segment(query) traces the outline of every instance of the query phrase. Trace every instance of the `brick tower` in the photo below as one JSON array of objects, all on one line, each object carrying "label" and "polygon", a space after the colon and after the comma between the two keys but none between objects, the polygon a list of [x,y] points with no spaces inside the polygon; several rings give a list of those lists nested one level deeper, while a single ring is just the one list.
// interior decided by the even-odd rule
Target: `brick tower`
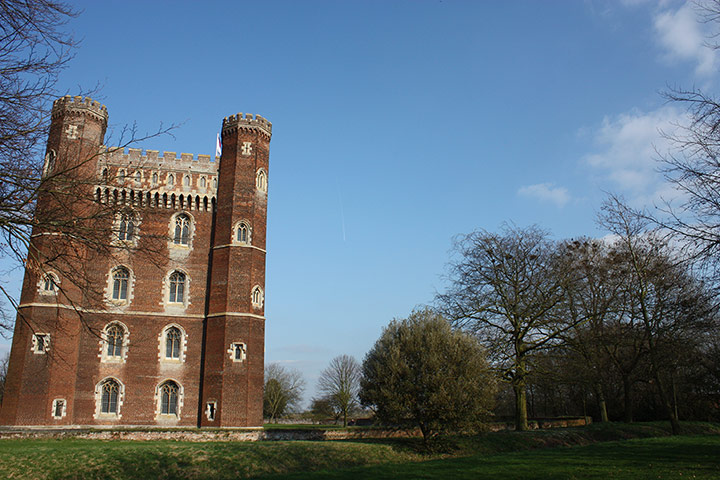
[{"label": "brick tower", "polygon": [[[50,273],[52,281],[62,285],[62,297],[54,295],[51,302],[42,286],[46,259],[57,258],[56,265],[66,273],[85,270],[89,255],[83,245],[73,245],[61,231],[45,231],[35,228],[32,233],[10,360],[0,419],[0,424],[46,424],[55,399],[63,399],[64,419],[70,418],[76,393],[75,384],[79,358],[79,338],[81,334],[81,319],[68,305],[85,303],[87,296],[77,284],[70,281],[62,282],[57,272]],[[51,115],[51,122],[43,172],[46,190],[73,195],[76,188],[90,188],[67,179],[94,176],[98,157],[107,127],[108,116],[105,106],[84,97],[63,97],[54,102]],[[35,216],[49,218],[67,215],[58,195],[44,195],[40,193]],[[72,203],[81,223],[93,216],[89,194]],[[40,225],[49,225],[53,222],[40,220]],[[66,189],[57,186],[66,182]]]},{"label": "brick tower", "polygon": [[222,129],[223,146],[218,185],[218,205],[212,251],[212,259],[206,332],[203,384],[203,403],[206,409],[200,425],[214,426],[247,425],[261,426],[262,422],[262,401],[264,357],[264,309],[267,197],[267,178],[271,124],[262,117],[238,114],[224,119]]},{"label": "brick tower", "polygon": [[[264,307],[268,160],[272,123],[259,116],[238,114],[224,119],[222,126],[223,147],[222,158],[171,152],[112,149],[102,146],[108,117],[105,107],[85,97],[62,97],[54,103],[43,175],[48,192],[39,194],[35,216],[54,229],[33,232],[16,324],[3,402],[0,411],[0,425],[69,426],[261,427],[264,356]],[[97,233],[96,243],[77,241],[73,228]]]}]

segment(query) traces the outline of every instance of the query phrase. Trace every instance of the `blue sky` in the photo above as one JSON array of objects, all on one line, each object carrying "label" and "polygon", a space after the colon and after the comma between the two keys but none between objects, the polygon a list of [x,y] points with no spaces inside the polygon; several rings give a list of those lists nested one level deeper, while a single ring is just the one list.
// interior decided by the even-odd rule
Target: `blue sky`
[{"label": "blue sky", "polygon": [[[595,226],[595,214],[607,191],[621,194],[638,207],[674,195],[657,172],[656,153],[669,147],[658,133],[683,120],[683,112],[658,94],[669,85],[716,89],[718,58],[704,43],[709,26],[698,22],[693,6],[680,2],[615,1],[366,1],[168,2],[75,2],[84,12],[68,25],[82,41],[76,57],[60,77],[60,92],[74,94],[101,84],[97,98],[108,106],[114,144],[123,126],[137,122],[139,132],[154,132],[160,124],[181,124],[172,137],[154,138],[139,147],[211,155],[222,117],[239,112],[259,113],[273,122],[269,179],[268,255],[266,295],[266,360],[301,369],[308,383],[307,400],[313,395],[318,374],[334,356],[347,353],[361,360],[388,322],[431,300],[444,286],[443,275],[454,235],[478,229],[496,230],[504,222],[542,225],[557,238],[605,234]],[[0,352],[8,350],[10,341],[0,341]]]}]

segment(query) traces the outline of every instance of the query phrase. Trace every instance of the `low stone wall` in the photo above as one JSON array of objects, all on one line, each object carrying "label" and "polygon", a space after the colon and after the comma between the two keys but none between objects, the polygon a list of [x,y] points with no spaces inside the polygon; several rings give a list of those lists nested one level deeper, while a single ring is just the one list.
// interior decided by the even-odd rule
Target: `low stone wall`
[{"label": "low stone wall", "polygon": [[[216,441],[292,441],[301,440],[310,441],[385,438],[406,438],[421,436],[419,429],[362,428],[338,429],[179,429],[106,429],[84,428],[0,427],[0,438],[75,438],[105,440],[131,440],[135,441],[164,440],[203,442]],[[561,428],[591,424],[591,418],[578,418],[546,419],[535,420],[528,422],[531,429]],[[491,423],[488,428],[492,431],[512,430],[514,425],[506,423]]]}]

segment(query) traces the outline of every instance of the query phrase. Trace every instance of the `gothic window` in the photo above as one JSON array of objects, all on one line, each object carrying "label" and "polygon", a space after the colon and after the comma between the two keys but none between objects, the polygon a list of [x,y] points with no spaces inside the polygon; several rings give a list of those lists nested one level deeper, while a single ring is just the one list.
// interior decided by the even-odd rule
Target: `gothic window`
[{"label": "gothic window", "polygon": [[180,245],[188,245],[189,241],[190,233],[190,217],[185,214],[181,214],[176,217],[175,224],[174,236],[173,243]]},{"label": "gothic window", "polygon": [[157,173],[153,173],[152,178],[152,183],[153,185],[157,185],[158,181],[158,175]]},{"label": "gothic window", "polygon": [[137,171],[135,174],[135,183],[136,185],[140,185],[141,183],[142,176],[140,171]]},{"label": "gothic window", "polygon": [[215,178],[217,177],[213,178],[213,188],[216,189],[217,189],[217,178]]},{"label": "gothic window", "polygon": [[125,172],[126,171],[121,169],[118,173],[118,179],[121,183],[122,182],[124,181],[126,176]]},{"label": "gothic window", "polygon": [[259,169],[256,176],[256,186],[258,190],[265,192],[267,189],[267,176],[264,170],[263,169]]},{"label": "gothic window", "polygon": [[106,331],[106,357],[122,357],[125,332],[124,328],[117,324],[111,324]]},{"label": "gothic window", "polygon": [[160,386],[160,413],[164,415],[178,415],[179,391],[179,387],[174,381],[167,381]]},{"label": "gothic window", "polygon": [[182,344],[182,332],[176,327],[172,327],[166,330],[165,339],[165,357],[171,359],[180,359],[180,352]]},{"label": "gothic window", "polygon": [[115,379],[107,379],[100,385],[100,414],[113,414],[117,415],[119,412],[120,385]]},{"label": "gothic window", "polygon": [[169,278],[169,303],[182,303],[185,301],[186,281],[186,276],[184,273],[176,271],[171,274]]},{"label": "gothic window", "polygon": [[187,174],[184,178],[183,182],[184,186],[190,186],[191,180],[190,176],[188,175]]},{"label": "gothic window", "polygon": [[250,244],[250,230],[248,224],[244,222],[240,222],[237,227],[236,232],[236,241],[242,244]]},{"label": "gothic window", "polygon": [[113,271],[113,278],[112,299],[118,301],[126,301],[128,297],[128,287],[130,276],[129,271],[124,267],[119,267]]},{"label": "gothic window", "polygon": [[173,187],[174,185],[174,175],[170,174],[167,181],[168,186]]},{"label": "gothic window", "polygon": [[200,180],[200,187],[204,189],[205,187],[206,189],[206,179],[205,177],[201,177]]},{"label": "gothic window", "polygon": [[55,274],[48,272],[41,277],[40,284],[40,294],[56,294],[58,290],[58,286],[59,282]]},{"label": "gothic window", "polygon": [[262,290],[259,286],[255,286],[252,291],[251,298],[251,299],[253,306],[258,307],[262,307],[264,298],[263,299],[263,294]]},{"label": "gothic window", "polygon": [[43,170],[43,177],[49,175],[53,170],[55,165],[56,157],[56,152],[53,150],[51,150],[47,153]]},{"label": "gothic window", "polygon": [[134,229],[134,220],[132,216],[124,213],[121,217],[119,226],[118,235],[118,239],[121,241],[130,241],[133,239]]},{"label": "gothic window", "polygon": [[102,179],[103,183],[107,183],[109,178],[108,168],[103,168],[102,173]]},{"label": "gothic window", "polygon": [[32,342],[32,349],[33,353],[38,354],[46,354],[50,347],[50,334],[44,333],[37,333],[33,335]]}]

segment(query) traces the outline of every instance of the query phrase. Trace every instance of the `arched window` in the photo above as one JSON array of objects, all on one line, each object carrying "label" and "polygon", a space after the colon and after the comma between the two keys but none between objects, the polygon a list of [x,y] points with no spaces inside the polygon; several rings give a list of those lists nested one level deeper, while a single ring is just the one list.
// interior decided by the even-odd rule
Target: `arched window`
[{"label": "arched window", "polygon": [[133,239],[134,229],[135,228],[133,216],[128,214],[123,214],[121,217],[118,232],[118,239],[121,241],[130,241]]},{"label": "arched window", "polygon": [[191,180],[190,176],[188,175],[187,174],[184,178],[183,182],[184,186],[190,186]]},{"label": "arched window", "polygon": [[200,187],[204,189],[205,187],[206,189],[206,179],[205,177],[201,177],[200,180]]},{"label": "arched window", "polygon": [[250,244],[250,230],[248,225],[244,222],[240,222],[237,227],[236,232],[236,241],[243,244]]},{"label": "arched window", "polygon": [[215,178],[217,177],[213,178],[213,188],[216,189],[217,189],[217,178]]},{"label": "arched window", "polygon": [[188,245],[189,241],[190,231],[190,217],[185,214],[181,214],[176,217],[176,221],[174,235],[174,243],[181,245]]},{"label": "arched window", "polygon": [[158,175],[157,173],[153,173],[152,178],[152,183],[153,185],[157,185],[158,181]]},{"label": "arched window", "polygon": [[160,413],[164,415],[178,415],[179,387],[174,381],[167,381],[160,386]]},{"label": "arched window", "polygon": [[119,301],[127,300],[128,292],[128,284],[130,276],[128,270],[123,267],[118,267],[113,273],[113,284],[112,299],[115,300],[121,300]]},{"label": "arched window", "polygon": [[142,177],[140,170],[135,173],[135,183],[136,185],[140,185]]},{"label": "arched window", "polygon": [[186,276],[184,273],[175,271],[171,274],[169,278],[169,288],[170,286],[169,301],[171,303],[183,303],[185,299],[186,281]]},{"label": "arched window", "polygon": [[56,157],[56,153],[54,150],[50,150],[46,155],[45,160],[43,171],[43,177],[49,175],[53,170],[55,165]]},{"label": "arched window", "polygon": [[42,293],[53,294],[57,293],[58,285],[57,279],[54,274],[50,273],[46,273],[42,278],[40,283],[41,291]]},{"label": "arched window", "polygon": [[169,359],[180,359],[182,343],[182,333],[179,328],[175,327],[171,327],[166,330],[165,335],[165,357]]},{"label": "arched window", "polygon": [[264,298],[263,299],[263,294],[262,290],[259,286],[255,286],[252,291],[251,297],[252,305],[258,307],[262,307]]},{"label": "arched window", "polygon": [[256,186],[258,190],[263,191],[263,192],[267,190],[267,177],[265,172],[263,169],[259,169],[257,173],[256,178]]},{"label": "arched window", "polygon": [[103,168],[102,173],[102,181],[105,183],[107,183],[109,178],[108,168]]},{"label": "arched window", "polygon": [[124,328],[117,324],[111,324],[106,330],[106,357],[122,357],[123,344],[124,340],[125,332]]},{"label": "arched window", "polygon": [[126,176],[125,172],[126,171],[121,169],[118,173],[118,179],[120,182],[124,181]]},{"label": "arched window", "polygon": [[174,186],[174,175],[170,174],[168,177],[167,183],[170,187]]},{"label": "arched window", "polygon": [[115,379],[107,379],[101,384],[100,407],[100,413],[107,414],[118,414],[119,407],[118,403],[120,394],[120,385]]}]

